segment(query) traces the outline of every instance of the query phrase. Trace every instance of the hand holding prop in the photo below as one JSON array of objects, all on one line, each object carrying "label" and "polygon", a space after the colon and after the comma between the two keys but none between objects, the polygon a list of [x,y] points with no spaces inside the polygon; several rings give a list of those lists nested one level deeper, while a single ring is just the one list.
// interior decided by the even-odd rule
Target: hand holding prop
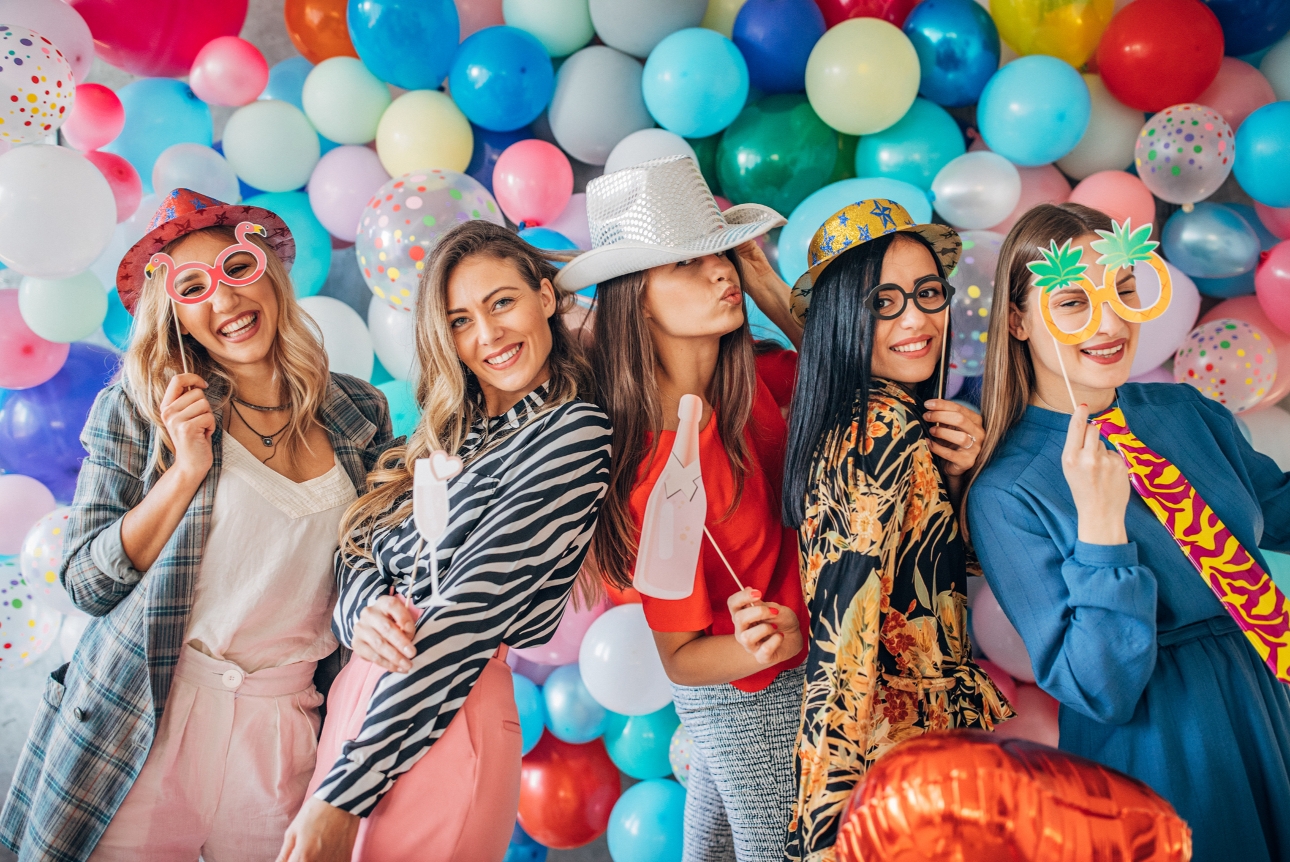
[{"label": "hand holding prop", "polygon": [[416,566],[424,543],[430,543],[431,590],[430,607],[445,606],[451,603],[441,596],[436,551],[439,540],[447,533],[449,518],[448,480],[460,473],[463,465],[459,457],[449,455],[442,450],[437,450],[428,457],[415,461],[413,495],[413,517],[419,536],[412,564],[406,601],[410,602],[412,584],[415,580]]}]

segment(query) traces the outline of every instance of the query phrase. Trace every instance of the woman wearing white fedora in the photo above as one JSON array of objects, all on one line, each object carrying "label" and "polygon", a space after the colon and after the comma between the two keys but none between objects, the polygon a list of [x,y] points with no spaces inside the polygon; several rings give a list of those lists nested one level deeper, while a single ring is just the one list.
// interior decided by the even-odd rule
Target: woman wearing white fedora
[{"label": "woman wearing white fedora", "polygon": [[592,180],[586,193],[593,248],[563,267],[555,283],[569,291],[597,284],[592,362],[596,378],[596,399],[613,424],[613,467],[591,553],[605,582],[621,589],[631,586],[645,509],[676,440],[680,399],[689,394],[702,400],[698,452],[706,498],[705,534],[691,594],[678,600],[643,596],[644,611],[674,690],[677,713],[695,741],[686,803],[684,860],[729,860],[732,847],[739,862],[781,860],[794,790],[792,759],[803,686],[802,666],[807,651],[798,621],[805,615],[798,570],[796,534],[782,525],[780,492],[787,434],[785,419],[795,374],[796,353],[753,342],[745,310],[744,293],[796,343],[801,330],[789,313],[789,290],[752,240],[785,222],[777,212],[759,205],[741,205],[721,213],[692,158],[681,156],[655,160]]}]

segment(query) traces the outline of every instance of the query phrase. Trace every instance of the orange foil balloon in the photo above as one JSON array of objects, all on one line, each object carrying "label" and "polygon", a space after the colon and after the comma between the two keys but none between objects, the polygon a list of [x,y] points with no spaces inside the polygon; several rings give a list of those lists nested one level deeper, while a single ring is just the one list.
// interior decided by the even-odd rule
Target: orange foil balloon
[{"label": "orange foil balloon", "polygon": [[566,743],[544,731],[539,743],[523,758],[518,821],[527,834],[547,848],[570,849],[590,843],[607,830],[611,812],[621,793],[621,781],[618,769],[611,760],[601,738],[582,745]]},{"label": "orange foil balloon", "polygon": [[285,0],[284,11],[286,30],[293,44],[306,59],[315,64],[334,56],[358,57],[350,39],[346,21],[347,0]]},{"label": "orange foil balloon", "polygon": [[1143,783],[1107,767],[1046,746],[1019,740],[1000,740],[984,731],[948,731],[931,733],[900,743],[876,762],[853,793],[835,847],[836,862],[920,862],[931,859],[1006,862],[1182,862],[1191,858],[1191,832],[1170,805]]}]

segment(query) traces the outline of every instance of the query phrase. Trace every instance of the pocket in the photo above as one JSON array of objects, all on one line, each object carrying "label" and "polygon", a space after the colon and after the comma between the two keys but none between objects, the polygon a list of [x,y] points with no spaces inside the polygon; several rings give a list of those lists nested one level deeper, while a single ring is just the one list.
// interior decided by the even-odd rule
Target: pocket
[{"label": "pocket", "polygon": [[521,726],[518,722],[507,719],[503,719],[502,724],[503,729],[518,734],[522,734]]}]

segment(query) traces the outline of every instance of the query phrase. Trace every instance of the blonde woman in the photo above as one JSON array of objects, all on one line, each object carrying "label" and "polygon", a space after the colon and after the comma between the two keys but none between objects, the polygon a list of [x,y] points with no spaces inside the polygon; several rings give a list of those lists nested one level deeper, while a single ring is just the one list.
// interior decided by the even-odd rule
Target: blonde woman
[{"label": "blonde woman", "polygon": [[314,683],[316,668],[338,648],[328,623],[337,596],[331,567],[341,516],[392,434],[385,399],[364,381],[329,373],[315,327],[295,302],[288,272],[295,245],[282,219],[257,207],[231,206],[181,188],[168,194],[145,237],[127,253],[118,271],[118,294],[135,319],[136,336],[125,358],[124,379],[99,395],[81,439],[87,450],[70,516],[61,577],[73,602],[94,617],[70,662],[52,675],[0,819],[0,839],[24,860],[273,860],[313,772],[321,695]]},{"label": "blonde woman", "polygon": [[[368,821],[356,859],[396,862],[403,859],[501,862],[518,807],[520,762],[519,728],[505,655],[506,646],[530,647],[547,642],[556,629],[586,553],[609,478],[611,430],[605,414],[580,398],[588,390],[589,369],[562,316],[573,300],[552,287],[557,272],[549,260],[506,228],[473,220],[448,232],[432,254],[418,292],[416,340],[422,370],[417,395],[423,418],[406,446],[388,450],[369,479],[370,492],[346,513],[337,565],[341,591],[333,628],[359,657],[385,670],[368,698],[361,698],[361,730],[339,742],[330,762],[320,754],[314,792],[287,833],[281,861],[350,860],[363,817]],[[448,528],[436,545],[424,542],[413,518],[414,465],[439,449],[458,456],[464,466],[448,483]],[[323,746],[338,735],[329,712]],[[398,791],[402,781],[427,789],[409,795]],[[431,572],[431,554],[437,556],[438,590]],[[447,750],[461,752],[459,761],[439,756]]]}]

